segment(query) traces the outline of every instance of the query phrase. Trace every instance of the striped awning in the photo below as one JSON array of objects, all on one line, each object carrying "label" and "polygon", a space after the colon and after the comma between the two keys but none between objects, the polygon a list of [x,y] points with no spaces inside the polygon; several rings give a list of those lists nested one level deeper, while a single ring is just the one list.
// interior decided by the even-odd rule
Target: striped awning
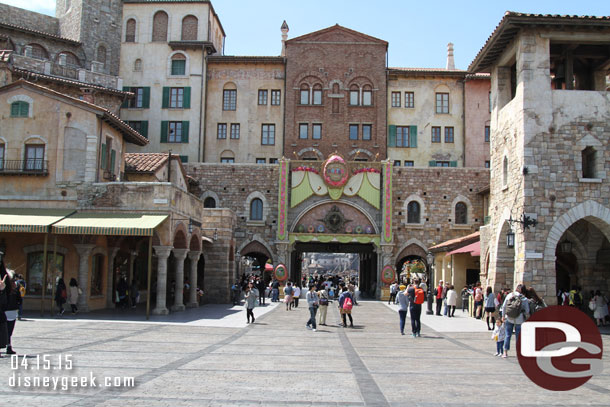
[{"label": "striped awning", "polygon": [[27,208],[0,208],[0,232],[33,233],[45,233],[49,232],[49,226],[59,221],[63,218],[75,212],[73,209],[49,209]]},{"label": "striped awning", "polygon": [[159,214],[115,213],[87,213],[79,212],[53,225],[52,232],[56,234],[108,235],[121,236],[153,236],[155,228],[168,218],[168,214]]}]

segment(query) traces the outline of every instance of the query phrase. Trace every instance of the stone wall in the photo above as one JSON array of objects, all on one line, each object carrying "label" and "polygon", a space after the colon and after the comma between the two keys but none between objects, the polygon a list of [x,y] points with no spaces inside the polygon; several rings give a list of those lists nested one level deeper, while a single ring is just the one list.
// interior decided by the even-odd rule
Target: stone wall
[{"label": "stone wall", "polygon": [[54,35],[59,35],[59,21],[57,18],[24,9],[3,4],[0,3],[0,23],[8,24],[37,30]]},{"label": "stone wall", "polygon": [[465,99],[464,113],[465,129],[465,156],[464,167],[484,167],[486,161],[490,161],[490,143],[485,141],[485,126],[490,126],[490,121],[491,117],[489,100],[490,84],[490,77],[480,78],[476,75],[474,79],[467,78],[464,85]]}]

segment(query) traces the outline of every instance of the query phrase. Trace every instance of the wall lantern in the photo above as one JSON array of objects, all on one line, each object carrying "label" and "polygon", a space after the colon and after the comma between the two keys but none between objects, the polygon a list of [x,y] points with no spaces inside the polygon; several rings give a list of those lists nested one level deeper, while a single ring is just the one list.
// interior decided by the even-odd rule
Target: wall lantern
[{"label": "wall lantern", "polygon": [[507,240],[506,239],[507,247],[510,248],[514,248],[515,244],[515,234],[512,229],[509,229],[506,236]]},{"label": "wall lantern", "polygon": [[560,243],[560,248],[562,253],[571,253],[572,249],[572,243],[568,240],[566,238],[566,240]]}]

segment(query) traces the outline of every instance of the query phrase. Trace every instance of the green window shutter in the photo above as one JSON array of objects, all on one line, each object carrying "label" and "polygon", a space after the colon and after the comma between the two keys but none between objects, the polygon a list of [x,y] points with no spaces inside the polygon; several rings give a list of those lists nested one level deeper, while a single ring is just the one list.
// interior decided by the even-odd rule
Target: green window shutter
[{"label": "green window shutter", "polygon": [[142,108],[149,108],[150,104],[150,87],[142,87],[143,91]]},{"label": "green window shutter", "polygon": [[411,148],[417,148],[417,126],[410,126],[410,131],[409,129],[410,134],[409,139],[410,137],[410,142],[409,144]]},{"label": "green window shutter", "polygon": [[15,102],[11,104],[11,117],[15,117],[19,116],[20,106],[19,107],[19,102]]},{"label": "green window shutter", "polygon": [[450,161],[450,167],[457,167],[457,161]]},{"label": "green window shutter", "polygon": [[168,127],[168,121],[162,121],[161,124],[161,137],[160,142],[163,143],[167,143]]},{"label": "green window shutter", "polygon": [[140,128],[140,134],[146,138],[148,139],[148,121],[141,121]]},{"label": "green window shutter", "polygon": [[182,124],[182,143],[188,143],[189,141],[189,121],[183,121]]},{"label": "green window shutter", "polygon": [[167,108],[169,107],[170,97],[170,88],[168,87],[163,87],[162,98],[162,108]]},{"label": "green window shutter", "polygon": [[111,160],[109,172],[112,174],[116,173],[115,172],[116,151],[112,150],[111,150]]},{"label": "green window shutter", "polygon": [[388,146],[391,147],[395,147],[396,145],[396,127],[395,125],[391,125],[389,126],[388,139]]},{"label": "green window shutter", "polygon": [[191,87],[186,87],[184,88],[183,99],[183,108],[187,109],[191,107]]},{"label": "green window shutter", "polygon": [[429,162],[429,167],[436,167],[436,161],[434,160],[430,161]]},{"label": "green window shutter", "polygon": [[186,155],[181,155],[179,156],[182,163],[188,163],[188,156]]},{"label": "green window shutter", "polygon": [[[121,106],[121,108],[128,108],[129,104],[129,101],[126,97]],[[124,92],[130,92],[130,87],[123,86],[125,87],[122,88]]]},{"label": "green window shutter", "polygon": [[104,170],[106,169],[107,153],[106,149],[106,145],[104,142],[101,147],[101,169]]},{"label": "green window shutter", "polygon": [[28,117],[29,111],[29,103],[25,102],[21,102],[20,105],[20,116],[23,117]]}]

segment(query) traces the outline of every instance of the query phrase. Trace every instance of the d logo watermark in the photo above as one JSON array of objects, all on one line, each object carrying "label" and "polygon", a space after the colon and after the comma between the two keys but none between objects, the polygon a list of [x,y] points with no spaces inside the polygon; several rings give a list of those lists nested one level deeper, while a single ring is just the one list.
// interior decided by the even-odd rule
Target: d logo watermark
[{"label": "d logo watermark", "polygon": [[522,324],[520,337],[517,342],[517,353],[519,362],[526,376],[536,384],[548,390],[561,391],[567,391],[579,387],[585,383],[594,375],[601,373],[603,369],[602,355],[603,347],[601,335],[592,320],[580,310],[566,306],[553,306],[538,311],[526,322]]}]

